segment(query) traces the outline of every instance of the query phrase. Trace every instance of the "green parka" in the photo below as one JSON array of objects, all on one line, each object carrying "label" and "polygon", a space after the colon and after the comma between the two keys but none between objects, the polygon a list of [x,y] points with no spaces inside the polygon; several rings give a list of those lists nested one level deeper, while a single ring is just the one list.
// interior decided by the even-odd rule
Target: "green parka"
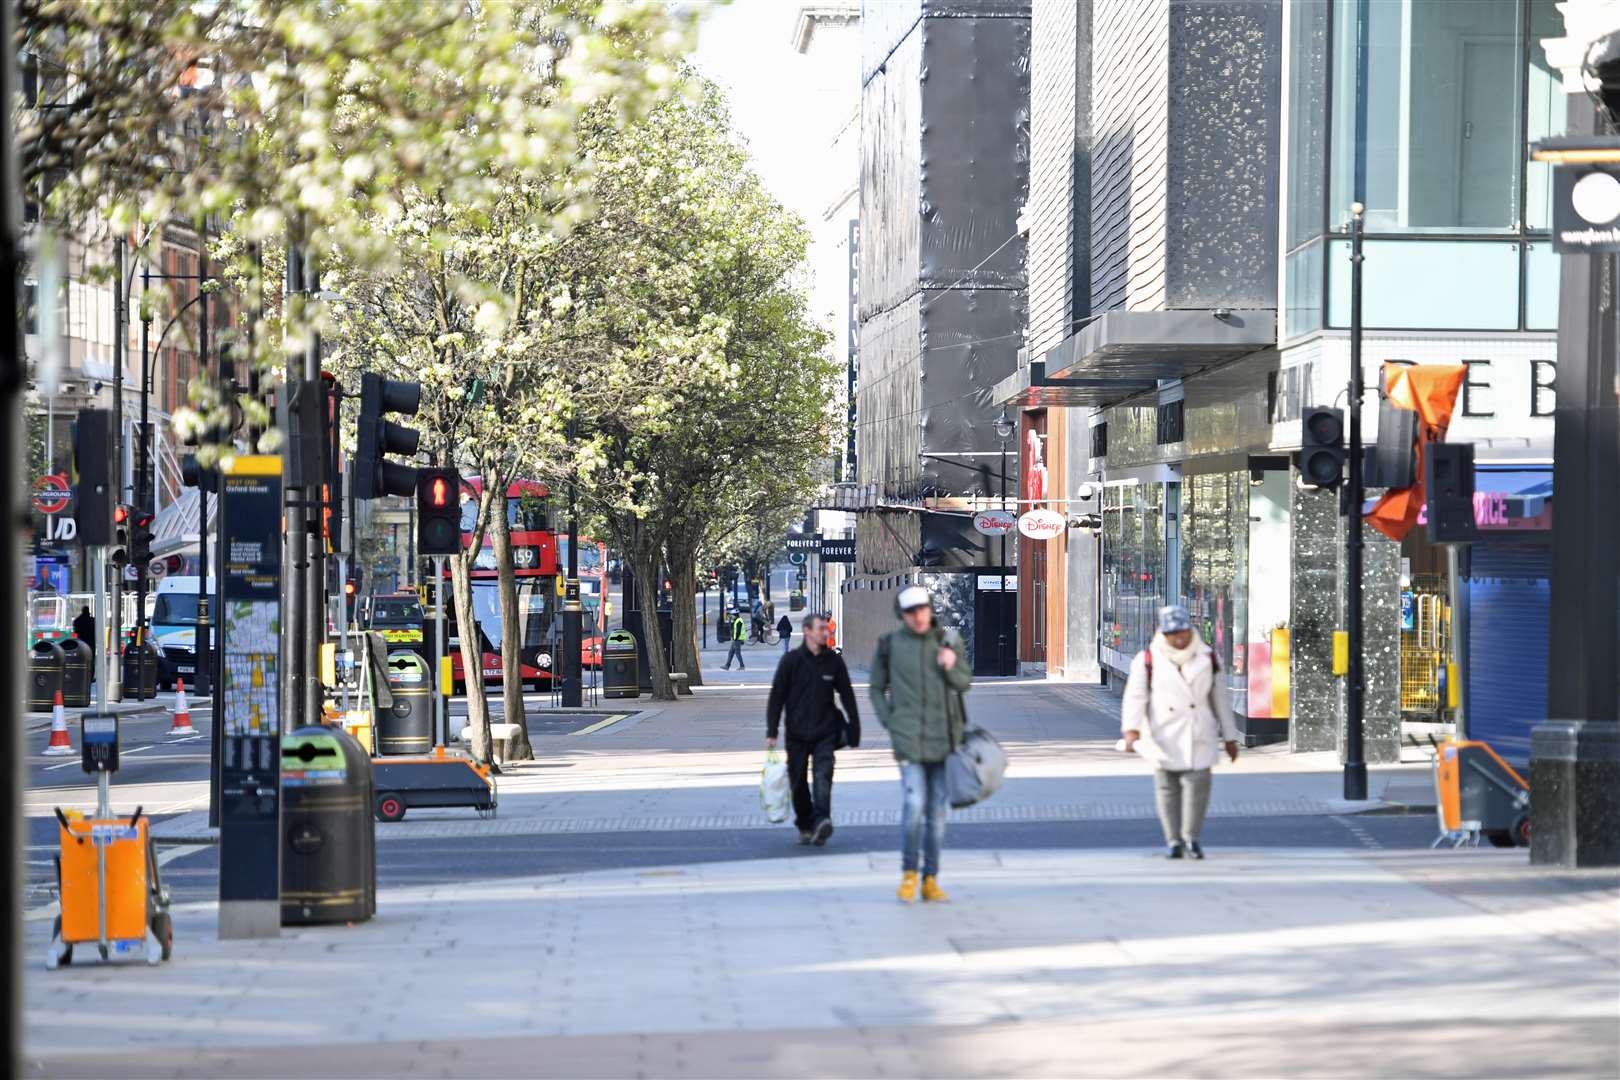
[{"label": "green parka", "polygon": [[[934,764],[945,760],[961,741],[965,717],[960,694],[971,686],[972,676],[961,638],[956,632],[935,627],[920,635],[904,625],[880,638],[870,670],[870,698],[881,723],[889,731],[896,760]],[[948,672],[939,668],[937,654],[942,643],[957,652],[958,660]]]}]

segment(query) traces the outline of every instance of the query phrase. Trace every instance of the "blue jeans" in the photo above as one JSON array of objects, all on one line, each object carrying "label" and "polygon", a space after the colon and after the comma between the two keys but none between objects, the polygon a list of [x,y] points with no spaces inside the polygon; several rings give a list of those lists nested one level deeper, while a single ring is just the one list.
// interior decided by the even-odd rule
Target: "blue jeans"
[{"label": "blue jeans", "polygon": [[922,876],[936,876],[944,837],[947,811],[946,764],[900,762],[903,797],[901,836],[902,870],[918,871],[920,850]]}]

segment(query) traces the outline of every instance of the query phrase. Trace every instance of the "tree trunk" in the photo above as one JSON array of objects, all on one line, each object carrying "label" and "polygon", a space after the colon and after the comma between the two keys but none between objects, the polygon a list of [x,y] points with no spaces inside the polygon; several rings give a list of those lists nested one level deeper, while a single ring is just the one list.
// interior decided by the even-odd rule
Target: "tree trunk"
[{"label": "tree trunk", "polygon": [[678,543],[672,542],[666,544],[666,554],[672,585],[672,650],[676,669],[688,673],[690,686],[702,685],[701,661],[698,640],[695,555]]},{"label": "tree trunk", "polygon": [[452,591],[463,670],[468,711],[468,721],[471,732],[471,754],[474,760],[481,763],[490,762],[491,735],[487,697],[485,692],[480,634],[475,617],[471,589],[470,568],[477,551],[470,549],[461,555],[449,557],[452,574]]},{"label": "tree trunk", "polygon": [[492,468],[485,471],[485,488],[493,488],[490,524],[493,552],[498,570],[498,602],[500,610],[503,718],[505,723],[518,725],[519,733],[507,743],[506,760],[531,760],[534,755],[528,738],[522,680],[520,646],[524,620],[521,616],[516,586],[508,509],[507,480]]},{"label": "tree trunk", "polygon": [[674,701],[675,695],[669,673],[666,649],[657,615],[662,545],[645,535],[643,527],[638,523],[634,533],[637,539],[632,555],[637,591],[642,611],[643,645],[647,652],[653,700]]}]

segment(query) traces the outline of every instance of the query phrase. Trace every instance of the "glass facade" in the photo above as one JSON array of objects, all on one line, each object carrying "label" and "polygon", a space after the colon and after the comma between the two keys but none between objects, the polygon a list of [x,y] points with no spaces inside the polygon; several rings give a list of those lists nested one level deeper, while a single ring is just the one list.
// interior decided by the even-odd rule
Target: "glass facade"
[{"label": "glass facade", "polygon": [[1247,630],[1247,600],[1250,478],[1247,470],[1187,476],[1183,481],[1183,537],[1181,602],[1187,607],[1202,636],[1214,650],[1232,686],[1246,683],[1246,651],[1242,646]]},{"label": "glass facade", "polygon": [[1155,630],[1157,609],[1168,602],[1165,597],[1165,552],[1164,483],[1136,483],[1110,484],[1103,492],[1103,548],[1101,645],[1127,657],[1145,647]]},{"label": "glass facade", "polygon": [[1343,243],[1350,206],[1359,196],[1366,208],[1367,255],[1364,324],[1373,329],[1535,330],[1551,328],[1545,303],[1556,295],[1558,263],[1541,253],[1550,219],[1550,167],[1528,161],[1527,143],[1562,132],[1567,100],[1540,47],[1540,39],[1562,33],[1555,0],[1294,0],[1289,9],[1288,164],[1284,337],[1299,338],[1323,327],[1347,327],[1349,276]]}]

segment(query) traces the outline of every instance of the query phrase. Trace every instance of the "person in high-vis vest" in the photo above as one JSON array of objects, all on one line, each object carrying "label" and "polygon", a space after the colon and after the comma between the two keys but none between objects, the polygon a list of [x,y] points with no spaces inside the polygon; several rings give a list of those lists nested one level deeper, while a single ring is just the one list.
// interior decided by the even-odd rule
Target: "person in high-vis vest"
[{"label": "person in high-vis vest", "polygon": [[730,648],[722,670],[730,670],[732,659],[736,660],[739,670],[745,670],[746,665],[743,663],[742,650],[747,634],[747,623],[740,612],[734,614],[730,627]]}]

